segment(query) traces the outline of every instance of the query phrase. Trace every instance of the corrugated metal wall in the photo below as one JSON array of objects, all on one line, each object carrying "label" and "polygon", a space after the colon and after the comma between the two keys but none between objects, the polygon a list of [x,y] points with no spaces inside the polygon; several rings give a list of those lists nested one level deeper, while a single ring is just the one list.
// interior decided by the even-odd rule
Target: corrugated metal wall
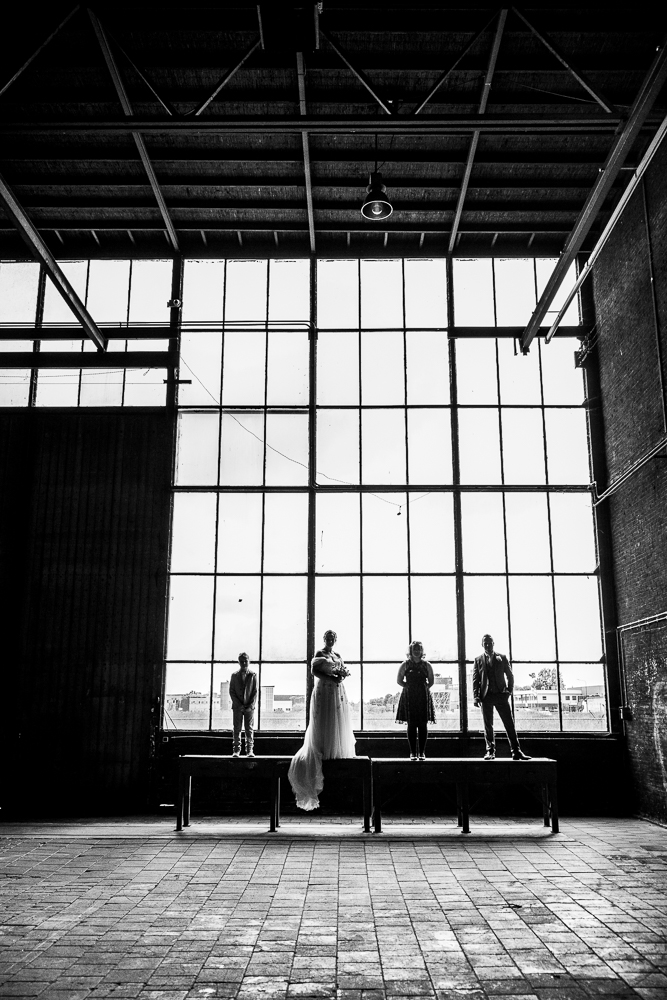
[{"label": "corrugated metal wall", "polygon": [[32,410],[0,412],[0,598],[4,610],[7,659],[3,672],[5,703],[3,740],[12,762],[3,798],[3,813],[86,812],[138,810],[147,804],[152,724],[160,688],[165,618],[173,422],[165,410]]}]

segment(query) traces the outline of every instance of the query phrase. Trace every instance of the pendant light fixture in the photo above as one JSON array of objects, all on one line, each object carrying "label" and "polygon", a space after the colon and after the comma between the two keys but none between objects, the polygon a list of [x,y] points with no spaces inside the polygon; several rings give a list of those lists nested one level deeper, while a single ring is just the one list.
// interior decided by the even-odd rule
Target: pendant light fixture
[{"label": "pendant light fixture", "polygon": [[361,207],[361,213],[364,218],[370,221],[382,221],[389,218],[393,212],[393,207],[386,194],[386,187],[383,182],[381,173],[378,169],[377,158],[377,133],[375,139],[375,169],[370,175],[366,196]]}]

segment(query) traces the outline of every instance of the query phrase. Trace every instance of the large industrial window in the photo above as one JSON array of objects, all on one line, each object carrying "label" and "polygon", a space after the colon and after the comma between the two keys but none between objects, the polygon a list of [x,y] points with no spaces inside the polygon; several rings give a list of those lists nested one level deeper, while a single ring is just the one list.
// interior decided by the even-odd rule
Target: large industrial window
[{"label": "large industrial window", "polygon": [[[555,262],[551,260],[422,260],[186,261],[184,281],[180,379],[176,458],[164,726],[186,730],[226,729],[232,725],[227,685],[239,652],[247,651],[261,680],[257,725],[264,731],[299,731],[306,723],[307,663],[326,628],[334,628],[352,676],[346,682],[358,730],[395,731],[396,673],[410,639],[421,639],[435,671],[436,730],[480,729],[479,711],[472,709],[471,672],[485,631],[514,662],[516,726],[523,731],[605,731],[608,727],[583,380],[573,361],[577,338],[560,336],[547,346],[537,340],[526,357],[502,328],[524,325]],[[575,302],[565,323],[579,323]]]},{"label": "large industrial window", "polygon": [[[11,327],[16,339],[0,339],[0,406],[76,407],[81,406],[161,406],[165,404],[167,371],[162,369],[90,368],[36,368],[16,369],[2,368],[2,352],[21,352],[96,353],[94,342],[82,337],[71,339],[71,331],[78,323],[51,281],[35,262],[4,261],[0,263],[0,326]],[[129,325],[164,326],[168,333],[170,295],[173,265],[171,260],[124,260],[61,261],[62,269],[105,336],[110,336],[107,351],[167,351],[169,341],[155,338],[126,339],[123,335]]]}]

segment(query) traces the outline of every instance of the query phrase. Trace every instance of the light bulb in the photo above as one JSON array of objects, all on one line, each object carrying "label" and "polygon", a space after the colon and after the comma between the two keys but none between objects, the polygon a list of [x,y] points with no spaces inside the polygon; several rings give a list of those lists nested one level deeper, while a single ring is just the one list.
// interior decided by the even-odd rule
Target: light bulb
[{"label": "light bulb", "polygon": [[383,210],[382,205],[378,202],[373,203],[371,208],[372,214],[376,216],[380,216]]}]

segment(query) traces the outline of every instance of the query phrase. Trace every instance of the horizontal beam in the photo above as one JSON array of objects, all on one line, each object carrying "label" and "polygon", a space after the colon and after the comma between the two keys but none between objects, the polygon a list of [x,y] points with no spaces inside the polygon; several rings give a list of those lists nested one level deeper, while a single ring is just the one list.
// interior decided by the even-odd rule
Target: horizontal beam
[{"label": "horizontal beam", "polygon": [[[88,220],[79,221],[67,220],[39,221],[39,232],[141,232],[164,232],[164,225],[156,220]],[[275,220],[256,222],[224,222],[209,220],[189,220],[175,223],[178,232],[261,233],[298,233],[307,232],[307,222],[302,226]],[[356,218],[352,221],[318,224],[318,233],[339,234],[376,234],[422,233],[449,237],[442,225],[436,226],[429,223],[402,223],[394,222],[385,226],[377,223],[363,224]],[[459,233],[472,233],[509,234],[522,233],[569,234],[571,226],[564,222],[553,223],[536,221],[506,223],[500,219],[475,223],[465,222],[459,226]],[[0,233],[13,230],[0,219]]]},{"label": "horizontal beam", "polygon": [[177,351],[157,352],[142,351],[132,352],[107,352],[102,354],[67,352],[45,352],[9,352],[0,354],[0,368],[15,369],[120,369],[175,368],[179,367],[179,357]]},{"label": "horizontal beam", "polygon": [[467,135],[478,130],[485,134],[538,134],[556,132],[567,134],[613,134],[623,120],[617,115],[579,113],[570,115],[486,115],[482,121],[478,116],[464,115],[407,117],[398,114],[381,118],[290,116],[166,119],[127,119],[39,121],[32,122],[0,120],[0,133],[15,135],[108,134],[130,134],[135,131],[145,135],[211,134],[216,135],[250,134],[301,135],[304,128],[311,134],[408,135]]},{"label": "horizontal beam", "polygon": [[[80,326],[70,325],[48,325],[37,328],[31,325],[0,325],[0,341],[13,340],[33,340],[37,339],[41,341],[74,340],[81,339],[82,333]],[[142,340],[169,339],[170,327],[169,322],[162,325],[119,325],[111,326],[99,324],[100,331],[106,340]]]}]

